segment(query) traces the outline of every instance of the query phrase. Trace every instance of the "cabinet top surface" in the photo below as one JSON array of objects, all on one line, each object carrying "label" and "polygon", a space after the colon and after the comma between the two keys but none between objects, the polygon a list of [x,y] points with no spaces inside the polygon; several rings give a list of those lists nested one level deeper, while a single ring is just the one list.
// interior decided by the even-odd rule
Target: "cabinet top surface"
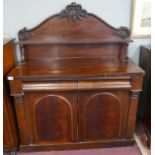
[{"label": "cabinet top surface", "polygon": [[132,60],[122,61],[121,62],[119,58],[104,58],[98,57],[100,58],[83,58],[57,59],[41,61],[29,61],[22,64],[17,65],[8,75],[8,80],[11,76],[13,79],[30,80],[45,80],[49,79],[58,80],[68,80],[96,78],[100,78],[114,76],[123,76],[137,74],[144,74],[143,70],[135,64]]}]

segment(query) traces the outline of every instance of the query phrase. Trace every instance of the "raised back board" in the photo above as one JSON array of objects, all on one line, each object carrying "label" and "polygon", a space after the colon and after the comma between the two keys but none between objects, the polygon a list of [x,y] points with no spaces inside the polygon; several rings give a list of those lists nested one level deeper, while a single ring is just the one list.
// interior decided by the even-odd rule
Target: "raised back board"
[{"label": "raised back board", "polygon": [[118,56],[125,58],[126,57],[127,45],[129,41],[129,37],[130,33],[128,29],[124,27],[117,29],[111,26],[95,15],[90,13],[83,9],[82,6],[75,3],[71,3],[71,4],[67,6],[64,10],[57,14],[48,18],[36,27],[32,29],[27,29],[25,28],[19,31],[19,42],[21,46],[23,60],[33,60],[63,58],[69,58],[73,57],[76,58],[89,57]]}]

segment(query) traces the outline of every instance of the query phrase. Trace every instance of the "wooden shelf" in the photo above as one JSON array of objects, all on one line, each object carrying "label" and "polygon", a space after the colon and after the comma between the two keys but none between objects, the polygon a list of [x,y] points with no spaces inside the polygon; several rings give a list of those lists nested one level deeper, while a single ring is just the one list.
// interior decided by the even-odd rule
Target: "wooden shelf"
[{"label": "wooden shelf", "polygon": [[120,39],[116,38],[118,39],[102,39],[98,40],[100,39],[92,40],[89,39],[85,40],[52,40],[42,41],[36,40],[22,41],[16,42],[16,44],[20,44],[24,45],[29,44],[98,44],[113,43],[125,43],[132,42],[132,40],[128,38],[126,39]]}]

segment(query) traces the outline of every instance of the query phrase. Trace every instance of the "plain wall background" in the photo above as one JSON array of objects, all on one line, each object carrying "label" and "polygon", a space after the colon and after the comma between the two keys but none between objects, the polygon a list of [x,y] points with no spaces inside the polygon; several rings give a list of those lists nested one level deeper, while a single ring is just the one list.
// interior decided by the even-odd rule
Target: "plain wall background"
[{"label": "plain wall background", "polygon": [[[24,27],[31,28],[32,28],[37,25],[45,19],[50,16],[56,13],[58,13],[63,9],[64,9],[67,4],[69,4],[75,0],[72,0],[40,0],[4,0],[3,3],[3,14],[4,18],[3,19],[3,28],[4,36],[11,35],[11,36],[16,38],[17,41],[17,35],[18,31]],[[93,13],[100,17],[104,20],[110,24],[115,27],[125,26],[129,28],[130,29],[131,16],[132,8],[132,0],[93,0],[95,1],[89,0],[77,0],[74,2],[76,2],[82,5],[84,9],[85,9],[89,12]],[[129,57],[135,61],[137,63],[138,63],[139,55],[139,49],[140,45],[150,44],[150,40],[149,38],[147,39],[134,39],[134,42],[129,45],[128,52]],[[17,52],[17,59],[20,60],[20,55],[18,49]]]}]

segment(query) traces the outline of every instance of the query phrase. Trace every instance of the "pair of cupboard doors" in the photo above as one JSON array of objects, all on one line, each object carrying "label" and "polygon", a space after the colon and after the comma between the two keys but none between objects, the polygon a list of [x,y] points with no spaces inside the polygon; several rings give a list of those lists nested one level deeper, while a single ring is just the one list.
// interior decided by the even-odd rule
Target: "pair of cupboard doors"
[{"label": "pair of cupboard doors", "polygon": [[127,136],[127,129],[128,115],[130,99],[130,91],[131,85],[129,80],[99,80],[95,81],[81,81],[59,82],[23,82],[22,87],[23,94],[22,99],[19,97],[15,97],[15,104],[19,126],[21,137],[21,145],[37,144],[41,145],[75,143],[82,142],[99,142],[108,140],[112,140],[125,139]]}]

